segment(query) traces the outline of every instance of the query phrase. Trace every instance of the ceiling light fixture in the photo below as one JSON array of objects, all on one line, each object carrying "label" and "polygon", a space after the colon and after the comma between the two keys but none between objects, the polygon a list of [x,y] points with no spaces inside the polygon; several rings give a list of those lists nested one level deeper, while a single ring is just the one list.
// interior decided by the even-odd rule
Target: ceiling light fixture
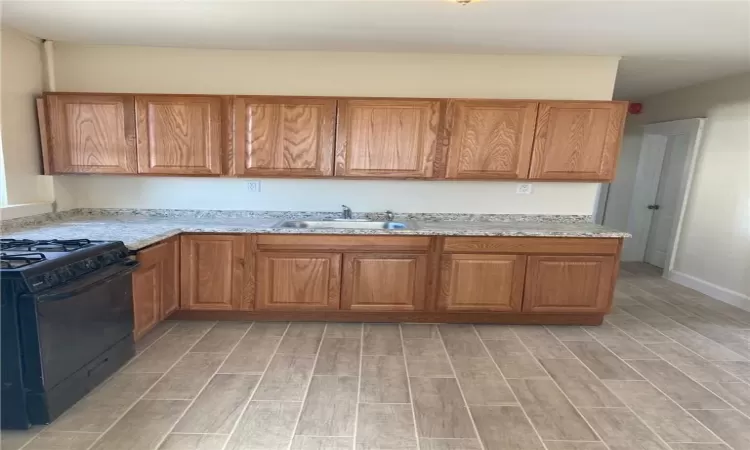
[{"label": "ceiling light fixture", "polygon": [[466,5],[472,2],[474,0],[455,0],[456,2],[457,3],[461,5]]}]

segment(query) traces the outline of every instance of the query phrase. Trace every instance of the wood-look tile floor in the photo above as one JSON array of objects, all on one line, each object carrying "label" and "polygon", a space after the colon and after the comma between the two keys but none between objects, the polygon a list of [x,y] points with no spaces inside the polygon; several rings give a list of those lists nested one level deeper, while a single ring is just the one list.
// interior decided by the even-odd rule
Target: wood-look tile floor
[{"label": "wood-look tile floor", "polygon": [[750,313],[664,280],[651,266],[625,264],[617,287],[615,307],[601,327],[239,322],[165,322],[140,342],[138,357],[52,424],[25,432],[5,431],[2,436],[2,449],[191,450],[313,449],[396,450],[493,450],[497,449],[540,450],[750,450]]}]

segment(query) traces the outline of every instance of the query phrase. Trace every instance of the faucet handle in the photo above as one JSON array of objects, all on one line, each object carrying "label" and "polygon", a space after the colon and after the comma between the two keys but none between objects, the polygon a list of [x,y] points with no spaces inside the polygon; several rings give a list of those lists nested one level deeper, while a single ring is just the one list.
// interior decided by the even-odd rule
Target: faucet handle
[{"label": "faucet handle", "polygon": [[393,211],[389,210],[386,210],[385,212],[386,220],[390,222],[392,222],[393,221],[395,217]]}]

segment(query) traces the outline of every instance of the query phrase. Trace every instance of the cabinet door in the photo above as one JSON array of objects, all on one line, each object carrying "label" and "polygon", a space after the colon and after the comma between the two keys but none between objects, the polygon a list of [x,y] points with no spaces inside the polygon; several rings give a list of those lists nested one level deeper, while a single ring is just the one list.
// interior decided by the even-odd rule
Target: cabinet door
[{"label": "cabinet door", "polygon": [[449,311],[477,311],[516,312],[521,310],[526,257],[521,255],[467,254],[444,254],[441,265],[441,285],[439,297],[439,309]]},{"label": "cabinet door", "polygon": [[134,100],[132,96],[112,95],[76,95],[56,94],[46,96],[48,119],[50,169],[52,173],[107,173],[124,174],[137,172],[136,161]]},{"label": "cabinet door", "polygon": [[133,274],[133,295],[134,317],[134,337],[136,341],[160,321],[161,288],[163,279],[162,265],[157,261],[140,259],[141,266]]},{"label": "cabinet door", "polygon": [[197,96],[188,97],[172,96],[136,96],[136,104],[138,148],[138,172],[152,174],[172,174],[217,175],[221,173],[221,98]]},{"label": "cabinet door", "polygon": [[427,256],[423,254],[344,254],[342,309],[365,311],[420,311],[424,309],[424,302],[426,282],[426,268]]},{"label": "cabinet door", "polygon": [[530,173],[531,179],[607,181],[613,179],[620,147],[627,106],[627,102],[546,102],[540,104],[538,114]]},{"label": "cabinet door", "polygon": [[529,256],[523,306],[523,312],[541,312],[550,313],[567,312],[584,313],[605,312],[609,310],[615,277],[615,256]]},{"label": "cabinet door", "polygon": [[336,114],[336,101],[331,99],[280,97],[236,97],[235,102],[235,140],[236,146],[233,161],[235,175],[299,176],[304,177],[329,176],[333,175],[334,133]]},{"label": "cabinet door", "polygon": [[240,309],[243,290],[245,259],[245,237],[237,235],[182,235],[181,240],[181,308],[193,310],[227,310]]},{"label": "cabinet door", "polygon": [[174,237],[165,242],[165,246],[161,253],[162,255],[161,259],[163,267],[163,273],[161,307],[161,318],[165,319],[179,307],[180,295],[180,243],[178,237]]},{"label": "cabinet door", "polygon": [[465,179],[520,179],[528,176],[538,103],[532,102],[521,102],[482,100],[455,100],[448,103],[446,129],[449,142],[447,162],[446,178]]},{"label": "cabinet door", "polygon": [[335,310],[339,308],[340,292],[341,253],[305,253],[268,251],[257,253],[257,271],[256,310]]},{"label": "cabinet door", "polygon": [[163,249],[167,247],[167,243],[161,243],[137,253],[137,259],[140,265],[133,275],[134,332],[134,338],[138,339],[161,320],[161,306],[164,292],[165,272]]},{"label": "cabinet door", "polygon": [[336,146],[336,176],[359,177],[428,178],[433,176],[433,164],[437,147],[437,131],[440,120],[440,102],[427,100],[371,99],[339,100]]}]

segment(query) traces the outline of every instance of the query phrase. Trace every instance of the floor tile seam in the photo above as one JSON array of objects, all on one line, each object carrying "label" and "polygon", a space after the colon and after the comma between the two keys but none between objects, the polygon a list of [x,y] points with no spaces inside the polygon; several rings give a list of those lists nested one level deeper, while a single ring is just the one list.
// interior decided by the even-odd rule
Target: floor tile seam
[{"label": "floor tile seam", "polygon": [[[536,427],[523,407],[516,394],[508,382],[508,378],[506,378],[486,344],[479,333],[476,327],[472,325],[474,333],[487,353],[494,366],[518,405],[528,423],[534,431],[542,446],[545,450],[549,450]],[[513,329],[508,328],[517,341],[520,341],[520,339]],[[480,444],[484,449],[484,445],[477,430],[477,434],[479,438]],[[473,420],[470,408],[467,403],[467,407],[469,409],[469,413],[473,423]],[[524,347],[528,353],[529,352],[528,348]],[[486,449],[490,450],[494,449]]]},{"label": "floor tile seam", "polygon": [[[243,334],[232,347],[229,352],[225,354],[223,359],[217,365],[216,369],[203,385],[197,393],[167,432],[153,449],[158,449],[173,431],[177,425],[187,413],[203,392],[211,381],[216,375],[221,367],[228,358],[231,353],[237,348],[242,340],[257,323],[252,321]],[[201,341],[208,333],[208,332],[197,341],[191,349]],[[186,354],[191,353],[189,349]],[[256,386],[258,384],[260,380],[257,381]],[[180,359],[184,358],[184,354]],[[211,329],[215,328],[216,324]]]},{"label": "floor tile seam", "polygon": [[[320,351],[322,347],[323,339],[326,333],[328,327],[328,323],[325,323],[313,362],[312,367],[310,370],[308,382],[302,399],[302,404],[293,429],[287,449],[291,450],[296,433],[309,395],[309,391],[311,386],[317,364],[319,359]],[[279,346],[281,343],[280,339]]]},{"label": "floor tile seam", "polygon": [[[633,281],[627,280],[622,280],[632,287],[634,287],[646,293],[648,297],[652,297],[657,300],[668,304],[684,312],[686,317],[692,317],[708,321],[716,325],[722,326],[713,322],[706,317],[705,317],[698,313],[692,312],[683,308],[681,305],[676,305],[661,299],[658,295],[650,292],[646,290]],[[719,311],[716,312],[723,316],[727,319],[732,319],[732,317],[725,314]],[[703,305],[700,303],[701,297],[697,297],[694,301],[699,304],[708,307],[708,305]],[[643,305],[645,306],[651,308],[647,305]]]},{"label": "floor tile seam", "polygon": [[[482,449],[486,448],[483,442],[477,426],[474,419],[469,405],[458,377],[450,355],[447,349],[446,343],[439,326],[438,325],[437,330],[438,337],[443,349],[456,382],[456,384],[462,399],[477,438],[478,438]],[[491,355],[487,349],[483,346],[487,356],[491,358]],[[476,336],[476,330],[472,324],[471,326],[472,330]],[[512,390],[508,384],[508,388],[512,391]]]},{"label": "floor tile seam", "polygon": [[[654,388],[675,405],[699,423],[706,430],[717,438],[722,443],[729,445],[715,433],[690,413],[683,407],[648,379],[633,366],[617,355],[613,353],[613,355],[641,376],[645,382],[649,383]],[[666,443],[666,440],[664,439],[650,426],[646,422],[632,407],[628,406],[624,399],[619,396],[606,385],[605,380],[600,380],[608,390],[614,394],[616,398],[623,402],[633,415],[659,438],[662,442]],[[687,377],[701,386],[701,384],[694,380],[681,370],[662,358],[661,361],[662,361],[671,366]],[[622,381],[620,380],[611,380],[614,381]],[[721,399],[718,395],[717,397]]]},{"label": "floor tile seam", "polygon": [[359,355],[358,380],[357,387],[357,395],[355,409],[354,425],[354,429],[352,441],[352,446],[353,450],[356,450],[357,444],[358,419],[360,404],[362,377],[363,352],[364,344],[364,324],[362,324],[360,332]]},{"label": "floor tile seam", "polygon": [[[600,378],[576,355],[578,360],[596,379],[600,381],[604,388],[608,390],[612,395],[623,403],[625,409],[626,409],[661,442],[668,448],[671,448],[664,439],[637,414],[625,401],[606,385],[605,380]],[[599,341],[596,337],[592,335],[596,342],[600,344],[617,358],[637,373],[644,380],[626,380],[629,381],[644,381],[648,383],[668,398],[669,400],[674,402],[672,399],[660,390],[652,383],[636,370],[613,352],[605,345]],[[614,381],[622,381],[620,380],[611,380]],[[621,331],[627,335],[622,329]]]},{"label": "floor tile seam", "polygon": [[[238,417],[229,433],[227,438],[219,450],[223,450],[227,447],[237,428],[243,416],[249,405],[253,400],[253,398],[257,390],[264,378],[269,367],[275,356],[276,351],[280,345],[292,322],[288,322],[284,331],[275,344],[274,352],[270,356],[262,373],[259,377],[247,400],[238,413]],[[242,340],[241,338],[235,347],[236,348]],[[251,331],[249,329],[245,336]],[[253,327],[256,323],[258,322],[253,322]]]},{"label": "floor tile seam", "polygon": [[[401,345],[402,355],[407,382],[407,386],[412,412],[412,418],[414,426],[414,433],[416,442],[417,450],[421,450],[421,446],[418,425],[416,417],[416,409],[411,381],[411,377],[409,371],[404,339],[403,334],[403,329],[399,323],[399,336]],[[355,444],[356,446],[356,439]]]},{"label": "floor tile seam", "polygon": [[178,325],[178,322],[175,322],[160,336],[147,346],[140,351],[136,353],[136,357],[150,348],[155,344],[162,339]]},{"label": "floor tile seam", "polygon": [[[656,328],[642,321],[641,319],[626,312],[626,313],[640,322],[650,326],[669,338],[676,344],[685,349],[695,354],[709,362],[738,361],[745,362],[749,361],[748,359],[743,357],[721,343],[701,334],[696,331],[691,329],[669,317],[645,305],[644,306],[652,311],[656,314],[670,320],[682,328],[721,347],[726,350],[736,354],[743,359],[735,360],[710,360],[704,357],[670,336],[668,336]],[[613,324],[611,324],[627,335],[638,342],[642,345],[653,345],[659,343],[642,344],[625,331]],[[661,360],[663,359],[660,355]]]},{"label": "floor tile seam", "polygon": [[[604,446],[608,449],[610,449],[609,445],[604,440],[595,428],[591,424],[588,420],[580,411],[570,398],[551,375],[541,362],[539,358],[534,355],[514,330],[511,330],[521,344],[531,356],[538,365],[544,370],[548,377],[578,414],[587,425],[589,428]],[[553,334],[547,330],[549,334],[567,349],[575,358],[560,358],[563,359],[575,359],[585,366],[581,360],[577,357],[567,345]],[[519,401],[521,408],[525,411],[523,404]]]},{"label": "floor tile seam", "polygon": [[[211,326],[204,331],[201,335],[197,336],[192,345],[178,358],[175,361],[167,370],[148,387],[140,397],[136,400],[106,429],[102,433],[97,439],[88,446],[86,450],[92,449],[97,443],[101,441],[106,434],[129,412],[142,400],[144,399],[147,393],[167,375],[190,351],[203,337],[207,335],[210,330],[213,329],[217,322],[213,322]],[[155,448],[162,444],[160,441]],[[119,370],[125,369],[126,366]]]}]

